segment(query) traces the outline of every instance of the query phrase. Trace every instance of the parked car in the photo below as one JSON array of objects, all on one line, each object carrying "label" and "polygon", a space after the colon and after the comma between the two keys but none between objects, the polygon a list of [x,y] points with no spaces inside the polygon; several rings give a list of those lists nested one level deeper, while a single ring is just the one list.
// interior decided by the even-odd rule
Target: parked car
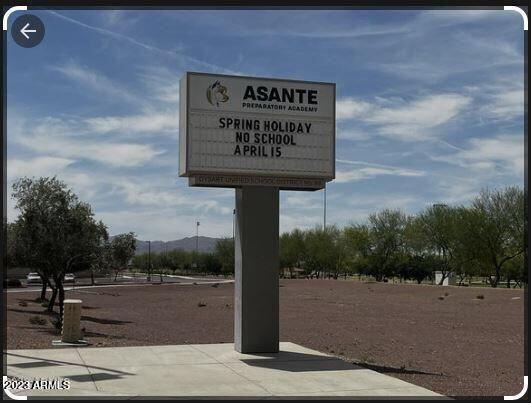
[{"label": "parked car", "polygon": [[42,283],[41,277],[40,277],[38,273],[34,272],[29,272],[26,278],[26,283],[29,284],[35,283],[39,284]]},{"label": "parked car", "polygon": [[74,283],[75,281],[75,277],[73,273],[66,273],[64,277],[64,278],[63,282],[66,283],[70,282]]}]

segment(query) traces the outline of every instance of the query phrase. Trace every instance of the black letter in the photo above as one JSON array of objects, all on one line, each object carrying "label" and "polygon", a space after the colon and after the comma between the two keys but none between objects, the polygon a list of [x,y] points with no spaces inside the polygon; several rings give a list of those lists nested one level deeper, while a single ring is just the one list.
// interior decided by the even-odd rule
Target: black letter
[{"label": "black letter", "polygon": [[317,90],[308,90],[308,104],[318,104],[317,99]]},{"label": "black letter", "polygon": [[254,90],[252,86],[247,86],[243,99],[251,98],[252,100],[256,100],[255,93],[254,95]]},{"label": "black letter", "polygon": [[294,101],[294,93],[293,89],[289,89],[283,88],[282,91],[282,102],[286,102],[293,103]]},{"label": "black letter", "polygon": [[266,101],[267,99],[267,88],[262,86],[261,86],[257,88],[258,97],[258,100],[262,101]]}]

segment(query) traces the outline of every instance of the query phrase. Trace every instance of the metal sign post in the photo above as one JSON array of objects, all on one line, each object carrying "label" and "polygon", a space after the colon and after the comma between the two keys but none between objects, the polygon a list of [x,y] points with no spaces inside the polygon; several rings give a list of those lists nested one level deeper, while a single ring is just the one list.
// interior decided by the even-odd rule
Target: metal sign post
[{"label": "metal sign post", "polygon": [[236,226],[235,249],[235,349],[242,353],[263,353],[278,352],[279,346],[279,192],[277,188],[248,186],[236,189]]},{"label": "metal sign post", "polygon": [[179,175],[189,178],[189,186],[223,187],[235,188],[236,206],[233,228],[235,244],[235,350],[244,353],[266,353],[279,352],[279,190],[322,190],[335,176],[335,84],[329,83],[197,73],[186,73],[180,84]]}]

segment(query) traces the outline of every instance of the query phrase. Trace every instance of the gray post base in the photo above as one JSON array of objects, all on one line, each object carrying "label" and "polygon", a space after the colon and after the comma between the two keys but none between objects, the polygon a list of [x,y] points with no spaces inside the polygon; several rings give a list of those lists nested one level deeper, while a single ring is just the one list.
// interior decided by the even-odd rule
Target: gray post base
[{"label": "gray post base", "polygon": [[235,263],[235,350],[241,353],[274,353],[279,351],[279,192],[278,188],[256,186],[237,188],[236,193]]}]

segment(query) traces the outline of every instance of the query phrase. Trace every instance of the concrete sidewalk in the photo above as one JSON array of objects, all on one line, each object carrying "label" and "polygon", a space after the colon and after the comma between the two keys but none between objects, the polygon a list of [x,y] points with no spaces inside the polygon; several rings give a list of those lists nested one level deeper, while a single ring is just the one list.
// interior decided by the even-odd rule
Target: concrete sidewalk
[{"label": "concrete sidewalk", "polygon": [[20,395],[41,396],[252,396],[260,397],[289,396],[440,396],[435,393],[392,377],[353,365],[331,356],[291,343],[281,343],[281,352],[277,354],[242,354],[235,352],[233,344],[218,344],[101,348],[66,348],[31,350],[10,350],[3,356],[7,361],[7,375],[22,378],[69,378],[71,387],[67,390],[54,390],[12,391]]}]

